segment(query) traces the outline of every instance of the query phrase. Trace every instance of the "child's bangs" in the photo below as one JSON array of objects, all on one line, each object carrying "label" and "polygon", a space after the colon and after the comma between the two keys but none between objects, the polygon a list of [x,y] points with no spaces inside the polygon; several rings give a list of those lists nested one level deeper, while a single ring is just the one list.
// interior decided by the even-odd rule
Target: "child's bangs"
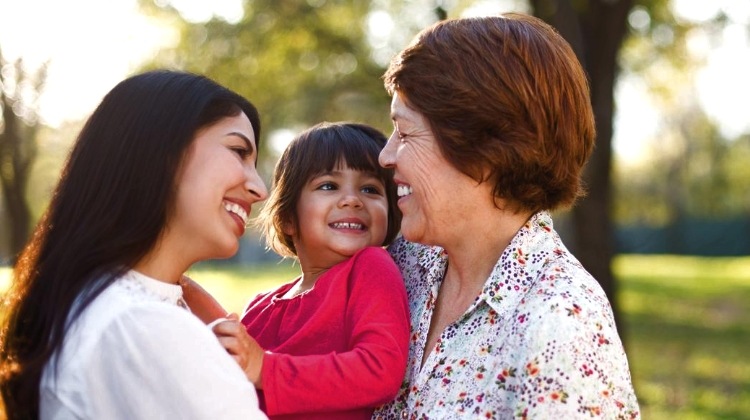
[{"label": "child's bangs", "polygon": [[378,157],[381,150],[379,145],[372,139],[355,130],[346,130],[346,133],[337,132],[335,136],[323,138],[310,157],[311,161],[319,171],[319,173],[331,172],[343,163],[347,167],[359,171],[370,173],[382,178],[387,178],[386,171],[378,164]]}]

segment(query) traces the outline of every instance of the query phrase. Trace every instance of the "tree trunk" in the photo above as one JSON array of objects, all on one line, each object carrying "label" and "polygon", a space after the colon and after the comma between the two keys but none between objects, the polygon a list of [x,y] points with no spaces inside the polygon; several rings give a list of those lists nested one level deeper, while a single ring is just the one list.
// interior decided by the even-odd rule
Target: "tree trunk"
[{"label": "tree trunk", "polygon": [[554,26],[571,44],[588,74],[591,88],[591,97],[597,130],[595,149],[584,172],[588,195],[575,206],[572,212],[574,228],[572,248],[583,265],[599,282],[610,300],[621,336],[624,332],[616,296],[617,288],[611,268],[615,241],[613,225],[611,219],[611,172],[615,82],[619,71],[617,60],[619,51],[627,31],[627,17],[633,5],[633,0],[590,0],[586,2],[572,2],[568,0],[530,0],[536,15]]},{"label": "tree trunk", "polygon": [[[32,221],[31,211],[27,201],[26,192],[31,169],[37,154],[37,146],[35,137],[38,120],[30,124],[25,123],[14,111],[14,106],[21,96],[17,93],[11,97],[1,89],[5,82],[4,77],[0,74],[0,105],[2,109],[2,124],[0,132],[0,191],[4,197],[10,229],[9,235],[3,235],[9,242],[10,259],[13,264],[28,240]],[[19,85],[26,77],[21,68],[20,62],[16,62],[15,84]],[[34,84],[38,92],[46,76],[43,69]],[[5,63],[0,54],[0,65]]]}]

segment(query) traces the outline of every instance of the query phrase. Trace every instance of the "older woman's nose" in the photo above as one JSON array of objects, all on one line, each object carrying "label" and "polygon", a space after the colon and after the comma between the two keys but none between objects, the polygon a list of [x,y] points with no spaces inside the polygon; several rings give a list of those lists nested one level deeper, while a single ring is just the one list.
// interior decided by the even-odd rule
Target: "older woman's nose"
[{"label": "older woman's nose", "polygon": [[398,133],[394,130],[387,142],[385,146],[382,150],[379,155],[379,163],[382,167],[387,168],[392,168],[395,164],[395,159],[396,145],[398,141]]}]

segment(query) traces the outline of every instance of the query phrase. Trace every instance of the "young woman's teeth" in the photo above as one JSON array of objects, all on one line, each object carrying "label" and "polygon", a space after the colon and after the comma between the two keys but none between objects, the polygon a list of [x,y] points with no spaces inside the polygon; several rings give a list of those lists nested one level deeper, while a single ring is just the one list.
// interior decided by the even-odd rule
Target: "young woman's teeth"
[{"label": "young woman's teeth", "polygon": [[361,230],[363,229],[363,225],[358,223],[352,223],[340,222],[338,223],[333,223],[332,226],[333,227],[337,229],[352,229]]},{"label": "young woman's teeth", "polygon": [[397,195],[400,197],[406,196],[412,194],[412,192],[413,192],[411,187],[406,185],[398,185],[397,191]]},{"label": "young woman's teeth", "polygon": [[248,220],[248,215],[243,207],[235,203],[228,202],[224,202],[224,208],[228,211],[236,215],[241,218],[244,224],[247,224]]}]

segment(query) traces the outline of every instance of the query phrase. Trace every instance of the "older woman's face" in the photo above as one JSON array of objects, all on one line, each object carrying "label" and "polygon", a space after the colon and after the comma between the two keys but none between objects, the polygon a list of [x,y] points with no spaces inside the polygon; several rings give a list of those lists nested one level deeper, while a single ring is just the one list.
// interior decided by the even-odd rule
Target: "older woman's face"
[{"label": "older woman's face", "polygon": [[[379,157],[381,166],[394,168],[394,178],[397,185],[399,198],[398,205],[403,214],[401,232],[407,240],[424,244],[444,246],[456,238],[465,237],[466,232],[462,232],[462,219],[471,218],[472,208],[477,202],[477,182],[459,171],[444,158],[427,121],[421,113],[408,106],[403,95],[397,92],[393,97],[391,107],[391,116],[394,126],[394,130]],[[487,191],[482,191],[483,196],[487,198]]]}]

